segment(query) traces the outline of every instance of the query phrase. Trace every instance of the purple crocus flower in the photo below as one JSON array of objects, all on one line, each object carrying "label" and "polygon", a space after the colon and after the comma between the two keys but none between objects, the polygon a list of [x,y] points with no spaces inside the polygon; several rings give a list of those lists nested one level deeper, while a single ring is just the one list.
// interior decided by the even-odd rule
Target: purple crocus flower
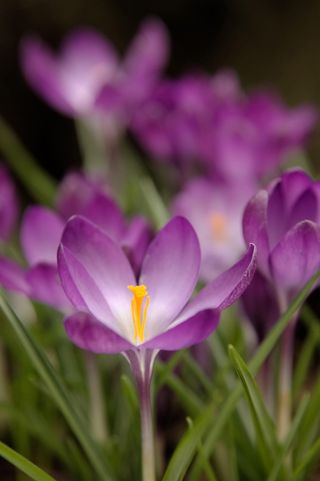
[{"label": "purple crocus flower", "polygon": [[240,296],[251,280],[255,269],[255,248],[251,245],[246,254],[232,267],[206,286],[202,291],[189,301],[198,280],[201,256],[199,242],[194,230],[189,222],[181,217],[175,217],[162,229],[150,244],[143,259],[140,276],[136,276],[122,249],[101,229],[83,217],[75,216],[69,220],[63,234],[58,254],[58,267],[62,285],[68,297],[78,312],[66,319],[65,325],[68,336],[76,345],[87,350],[98,353],[112,353],[126,351],[175,350],[193,345],[202,341],[214,330],[217,325],[221,311],[230,305]]},{"label": "purple crocus flower", "polygon": [[228,72],[222,72],[212,77],[204,75],[187,75],[177,79],[159,82],[156,87],[142,105],[133,118],[131,128],[143,146],[157,159],[173,162],[182,172],[187,173],[194,170],[236,185],[240,180],[257,188],[266,177],[270,176],[279,165],[291,153],[304,145],[317,120],[317,113],[312,106],[301,106],[291,109],[284,105],[279,98],[268,92],[257,92],[246,96],[241,90],[235,74]]},{"label": "purple crocus flower", "polygon": [[[279,178],[273,181],[266,190],[261,190],[250,200],[245,210],[243,220],[243,231],[246,242],[255,242],[257,249],[257,273],[249,290],[245,293],[244,306],[249,317],[261,336],[277,319],[278,315],[283,314],[294,297],[304,285],[320,269],[320,181],[314,181],[302,170],[295,169],[286,172]],[[280,360],[278,370],[278,400],[277,423],[279,438],[283,440],[287,436],[291,417],[291,384],[294,354],[294,343],[295,327],[298,314],[296,312],[281,339]],[[267,364],[264,371],[267,382],[267,391],[273,392],[273,384]]]},{"label": "purple crocus flower", "polygon": [[100,34],[92,29],[84,28],[73,31],[65,38],[59,55],[54,55],[48,47],[40,40],[34,37],[28,37],[23,40],[21,48],[21,62],[23,71],[28,82],[50,105],[65,114],[77,118],[96,120],[108,123],[109,130],[116,129],[125,121],[130,113],[147,93],[154,83],[167,60],[168,50],[168,41],[166,29],[160,20],[150,19],[144,22],[129,48],[122,63],[111,43]]},{"label": "purple crocus flower", "polygon": [[160,349],[172,351],[191,346],[207,338],[217,326],[221,311],[233,303],[242,293],[250,282],[255,269],[255,248],[252,244],[246,253],[238,262],[199,292],[194,298],[190,299],[197,282],[201,258],[199,242],[191,225],[184,217],[175,217],[163,228],[148,246],[141,267],[140,275],[136,275],[122,249],[101,229],[81,216],[74,216],[67,222],[58,251],[58,267],[62,285],[76,312],[65,319],[65,329],[71,341],[81,348],[96,353],[123,353],[130,364],[137,385],[141,414],[142,468],[144,480],[155,480],[155,468],[150,391],[153,362]]},{"label": "purple crocus flower", "polygon": [[[114,201],[99,190],[90,180],[79,174],[74,173],[67,176],[57,197],[57,201],[61,213],[41,206],[32,206],[27,209],[22,220],[20,239],[23,253],[29,267],[26,269],[8,258],[0,257],[0,284],[5,288],[25,294],[31,298],[50,305],[61,311],[71,311],[71,305],[61,286],[57,271],[57,250],[66,221],[70,214],[70,209],[73,209],[73,213],[80,213],[105,230],[114,241],[119,243],[132,263],[136,272],[139,272],[142,258],[151,237],[150,229],[143,217],[137,216],[128,223]],[[76,186],[83,188],[83,197],[79,197],[79,191]],[[68,184],[73,188],[67,193]]]},{"label": "purple crocus flower", "polygon": [[286,305],[308,280],[320,268],[320,183],[311,179],[303,170],[294,169],[286,172],[279,178],[272,182],[268,189],[259,191],[249,202],[245,210],[243,220],[243,227],[244,237],[247,243],[254,242],[257,247],[257,262],[259,271],[274,285],[280,301]]},{"label": "purple crocus flower", "polygon": [[172,210],[175,215],[181,215],[187,218],[193,226],[199,238],[202,256],[200,274],[201,279],[207,281],[212,279],[223,271],[237,259],[245,251],[245,245],[242,236],[242,217],[244,208],[250,196],[250,189],[243,185],[237,187],[220,181],[211,181],[202,177],[189,182],[174,200]]},{"label": "purple crocus flower", "polygon": [[0,241],[7,241],[11,234],[14,228],[17,221],[18,213],[18,203],[16,191],[13,181],[10,175],[7,170],[4,166],[0,165]]},{"label": "purple crocus flower", "polygon": [[229,105],[217,112],[214,121],[214,128],[205,131],[201,144],[202,156],[208,163],[208,169],[213,173],[218,173],[228,180],[237,182],[240,178],[258,185],[264,176],[269,176],[279,164],[285,160],[287,155],[297,149],[303,147],[317,120],[317,114],[314,108],[310,106],[301,106],[297,108],[290,109],[283,104],[280,99],[268,92],[257,92],[238,102]]},{"label": "purple crocus flower", "polygon": [[159,82],[133,117],[131,128],[143,146],[154,156],[160,160],[176,162],[180,168],[185,168],[192,161],[201,160],[199,145],[203,130],[211,127],[214,113],[223,106],[236,101],[240,94],[237,78],[232,72],[222,72],[212,77],[201,74],[187,75],[174,80],[166,80]]}]

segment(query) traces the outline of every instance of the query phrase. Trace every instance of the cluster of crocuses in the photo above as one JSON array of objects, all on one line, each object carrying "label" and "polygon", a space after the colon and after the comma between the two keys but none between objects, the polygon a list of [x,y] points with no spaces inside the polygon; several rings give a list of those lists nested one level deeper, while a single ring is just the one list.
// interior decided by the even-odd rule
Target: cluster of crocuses
[{"label": "cluster of crocuses", "polygon": [[[194,290],[202,269],[206,269],[207,258],[202,254],[197,234],[197,223],[191,224],[185,217],[175,216],[155,235],[143,216],[134,216],[128,222],[115,202],[104,191],[102,186],[79,173],[68,174],[60,185],[55,210],[36,204],[27,208],[21,221],[20,240],[22,251],[28,266],[23,266],[6,256],[0,258],[0,282],[3,287],[19,292],[71,315],[66,322],[67,332],[76,343],[95,352],[114,352],[136,348],[177,349],[200,342],[210,334],[217,324],[219,312],[240,297],[252,280],[257,260],[258,271],[243,300],[251,320],[262,323],[274,312],[273,321],[320,266],[320,183],[313,180],[301,169],[291,169],[252,197],[244,210],[243,221],[244,242],[240,232],[235,231],[232,237],[234,248],[225,242],[225,220],[222,213],[209,212],[212,234],[218,236],[222,244],[221,251],[217,251],[216,269],[246,249],[241,244],[248,244],[248,250],[238,262],[213,279],[187,304]],[[1,230],[3,242],[7,240],[17,213],[17,203],[13,184],[6,170],[2,168]],[[197,194],[203,198],[204,210],[209,210],[205,186]]]},{"label": "cluster of crocuses", "polygon": [[[149,386],[153,360],[159,350],[175,350],[188,347],[205,340],[217,327],[221,312],[242,296],[245,311],[260,332],[275,321],[306,282],[320,267],[320,184],[300,169],[289,169],[268,184],[290,153],[302,147],[316,121],[315,109],[307,106],[289,109],[275,96],[262,91],[245,96],[234,73],[226,72],[213,76],[197,73],[170,80],[160,76],[168,58],[169,41],[165,26],[153,18],[143,24],[122,62],[109,42],[93,30],[80,30],[70,34],[64,42],[60,56],[55,55],[39,40],[31,38],[23,40],[21,52],[23,70],[29,83],[50,105],[67,115],[86,122],[103,136],[105,143],[117,148],[129,128],[152,157],[173,166],[179,176],[179,191],[174,192],[169,207],[172,218],[157,234],[139,213],[128,221],[103,184],[82,173],[69,173],[60,185],[55,204],[51,209],[39,205],[29,207],[23,215],[20,228],[20,243],[27,265],[21,265],[7,255],[0,258],[0,285],[47,304],[64,313],[66,333],[77,346],[95,353],[124,353],[131,365],[139,385]],[[6,242],[16,221],[17,211],[14,189],[4,167],[1,171],[0,224],[1,239]],[[154,466],[146,468],[145,480],[152,481]],[[193,296],[199,280],[206,285]]]},{"label": "cluster of crocuses", "polygon": [[68,35],[62,46],[60,55],[55,55],[39,40],[29,37],[22,42],[21,55],[23,71],[30,85],[52,106],[61,112],[89,124],[103,136],[106,144],[118,145],[127,127],[154,159],[178,168],[179,190],[171,206],[172,214],[185,216],[194,226],[199,237],[202,253],[201,277],[207,280],[220,273],[241,254],[244,246],[241,233],[241,220],[243,208],[250,197],[274,175],[292,152],[302,148],[316,122],[317,114],[312,106],[302,106],[291,109],[285,106],[277,96],[265,91],[256,91],[247,96],[241,89],[236,74],[228,70],[212,76],[202,73],[187,74],[173,80],[162,77],[169,55],[169,42],[167,30],[160,20],[150,19],[143,23],[121,63],[113,46],[101,35],[89,29],[78,30]]}]

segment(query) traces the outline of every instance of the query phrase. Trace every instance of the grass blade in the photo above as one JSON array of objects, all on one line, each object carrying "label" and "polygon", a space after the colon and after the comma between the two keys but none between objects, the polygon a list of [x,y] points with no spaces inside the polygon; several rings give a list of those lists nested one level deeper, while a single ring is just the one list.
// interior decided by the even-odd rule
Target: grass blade
[{"label": "grass blade", "polygon": [[304,414],[306,410],[309,398],[305,397],[300,404],[299,408],[292,423],[291,428],[286,439],[283,447],[280,451],[278,458],[274,461],[273,467],[267,480],[268,481],[276,481],[282,465],[288,455],[293,443],[296,436],[303,422]]},{"label": "grass blade", "polygon": [[294,447],[296,455],[295,458],[296,462],[298,463],[314,440],[317,435],[318,429],[319,429],[320,417],[319,407],[320,403],[320,379],[313,388],[312,392],[310,394],[310,398],[305,412],[303,417],[303,421],[299,430],[299,436],[298,436]]},{"label": "grass blade", "polygon": [[1,116],[0,118],[0,149],[3,155],[12,169],[33,198],[38,202],[51,206],[53,205],[54,201],[56,188],[54,182],[37,164],[31,155],[22,144],[13,131]]},{"label": "grass blade", "polygon": [[303,473],[309,466],[309,465],[317,459],[320,453],[320,437],[307,452],[296,469],[295,470],[292,477],[292,481],[298,481],[303,474]]},{"label": "grass blade", "polygon": [[10,463],[27,475],[34,481],[55,481],[55,479],[49,475],[37,466],[31,462],[23,456],[12,449],[0,441],[0,455]]},{"label": "grass blade", "polygon": [[[242,389],[240,382],[224,402],[218,417],[213,417],[214,402],[209,403],[202,413],[198,416],[194,422],[194,426],[188,430],[181,440],[173,454],[163,478],[163,481],[179,481],[186,472],[191,463],[200,441],[208,432],[209,434],[203,446],[202,455],[208,457],[234,409],[237,402],[241,396]],[[291,304],[288,309],[275,325],[259,348],[249,364],[249,369],[255,374],[274,347],[287,325],[306,299],[315,283],[320,276],[320,272],[317,272],[309,281],[304,288],[296,297]],[[193,468],[197,471],[197,462]]]},{"label": "grass blade", "polygon": [[306,339],[303,344],[299,357],[294,370],[293,385],[293,395],[296,399],[304,383],[306,383],[309,370],[315,352],[320,343],[320,330],[319,321],[308,305],[305,305],[301,316],[308,329],[308,334]]},{"label": "grass blade", "polygon": [[140,180],[139,186],[144,199],[144,201],[150,213],[150,215],[157,229],[162,228],[169,218],[169,214],[167,209],[154,183],[150,177],[144,176]]},{"label": "grass blade", "polygon": [[88,431],[88,426],[78,414],[73,403],[60,380],[45,355],[39,347],[34,341],[20,320],[5,300],[3,296],[0,296],[0,307],[16,333],[22,344],[33,366],[45,384],[52,397],[61,411],[74,434],[78,440],[91,463],[99,478],[105,481],[112,481],[107,472],[106,467],[102,461],[98,449],[89,436]]},{"label": "grass blade", "polygon": [[231,344],[229,347],[229,355],[233,365],[239,377],[247,397],[252,417],[256,432],[258,448],[267,471],[274,461],[276,453],[278,449],[274,425],[264,404],[263,399],[256,383],[250,371],[244,361]]}]

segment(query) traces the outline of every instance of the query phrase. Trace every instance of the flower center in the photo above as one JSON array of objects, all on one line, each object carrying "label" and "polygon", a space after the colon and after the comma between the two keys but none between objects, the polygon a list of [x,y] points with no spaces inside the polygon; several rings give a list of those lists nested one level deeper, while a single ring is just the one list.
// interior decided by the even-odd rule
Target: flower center
[{"label": "flower center", "polygon": [[150,301],[150,297],[148,294],[146,285],[136,285],[138,286],[129,285],[128,288],[133,294],[133,298],[131,302],[131,309],[132,317],[134,328],[134,336],[136,341],[144,342],[144,333],[147,317],[147,312]]},{"label": "flower center", "polygon": [[227,223],[225,215],[221,213],[218,212],[214,213],[210,216],[210,225],[214,240],[220,242],[225,241],[227,237]]}]

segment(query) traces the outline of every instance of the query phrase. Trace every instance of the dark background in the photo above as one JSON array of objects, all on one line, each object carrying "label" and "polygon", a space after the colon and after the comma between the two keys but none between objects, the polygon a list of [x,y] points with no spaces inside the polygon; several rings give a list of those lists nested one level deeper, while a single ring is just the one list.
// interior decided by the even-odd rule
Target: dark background
[{"label": "dark background", "polygon": [[[19,136],[40,162],[54,175],[60,177],[67,168],[80,162],[72,121],[53,111],[29,89],[20,73],[18,55],[19,41],[24,34],[32,32],[38,34],[53,47],[58,47],[63,36],[75,26],[88,25],[95,27],[108,36],[122,53],[137,29],[141,20],[150,14],[159,16],[167,25],[171,35],[172,51],[168,71],[169,75],[177,75],[187,70],[201,68],[211,72],[223,67],[233,67],[238,73],[244,88],[249,89],[261,86],[270,87],[279,92],[286,102],[292,105],[308,101],[320,106],[320,0],[165,0],[0,0],[0,112],[13,126]],[[315,133],[311,145],[310,154],[314,163],[320,153],[320,136]]]}]

